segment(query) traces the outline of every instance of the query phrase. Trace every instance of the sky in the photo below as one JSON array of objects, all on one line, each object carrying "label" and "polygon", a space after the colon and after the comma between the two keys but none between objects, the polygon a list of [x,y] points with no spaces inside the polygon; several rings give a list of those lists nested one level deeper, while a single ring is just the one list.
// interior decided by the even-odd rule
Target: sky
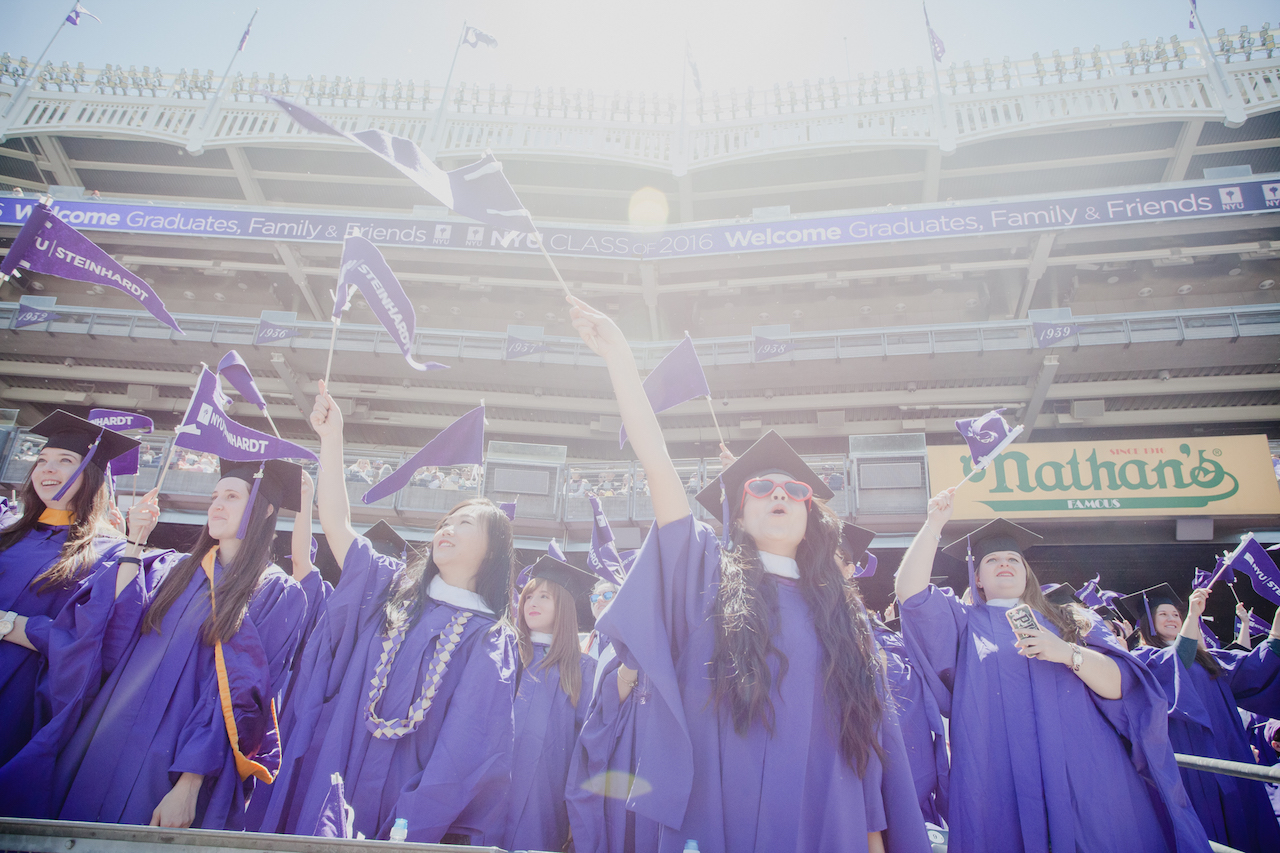
[{"label": "sky", "polygon": [[[929,65],[921,5],[911,1],[821,0],[487,0],[466,3],[437,0],[81,0],[103,23],[84,17],[79,27],[64,26],[47,58],[99,69],[104,63],[223,72],[255,8],[260,9],[245,51],[236,60],[234,71],[335,77],[409,79],[443,85],[464,20],[497,37],[499,47],[462,48],[453,82],[560,88],[680,93],[686,39],[698,66],[705,91],[769,87],[774,84]],[[930,0],[929,19],[948,49],[943,63],[1030,58],[1032,52],[1118,47],[1126,40],[1191,37],[1187,0],[1076,0],[1061,2],[997,0]],[[0,51],[35,60],[72,4],[68,0],[0,0]],[[1200,15],[1208,32],[1280,23],[1277,0],[1199,0]]]}]

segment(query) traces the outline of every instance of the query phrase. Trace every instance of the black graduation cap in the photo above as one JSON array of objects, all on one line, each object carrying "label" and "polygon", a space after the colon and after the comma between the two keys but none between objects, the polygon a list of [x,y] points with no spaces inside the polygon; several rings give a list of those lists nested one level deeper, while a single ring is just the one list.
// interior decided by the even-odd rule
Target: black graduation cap
[{"label": "black graduation cap", "polygon": [[409,547],[407,541],[396,532],[389,523],[384,520],[379,520],[376,524],[367,529],[364,534],[378,553],[402,561],[406,561]]},{"label": "black graduation cap", "polygon": [[1079,598],[1076,589],[1069,584],[1064,583],[1048,584],[1042,591],[1047,601],[1052,604],[1059,605],[1064,605],[1072,603],[1084,604]]},{"label": "black graduation cap", "polygon": [[[220,458],[220,478],[232,477],[243,480],[251,485],[251,495],[261,495],[278,510],[285,509],[297,512],[301,510],[302,466],[282,460],[235,461]],[[257,477],[261,470],[262,478]]]},{"label": "black graduation cap", "polygon": [[1154,632],[1154,627],[1149,619],[1145,620],[1148,614],[1153,614],[1160,604],[1173,604],[1181,615],[1187,612],[1186,606],[1168,583],[1162,583],[1155,586],[1121,597],[1117,601],[1123,611],[1128,613],[1132,624],[1145,626],[1145,633],[1149,638]]},{"label": "black graduation cap", "polygon": [[1103,619],[1111,622],[1118,623],[1122,621],[1127,621],[1120,612],[1113,607],[1105,604],[1092,608],[1093,612]]},{"label": "black graduation cap", "polygon": [[959,539],[942,549],[944,553],[964,562],[971,542],[975,566],[980,563],[985,555],[997,551],[1014,551],[1025,556],[1027,550],[1042,541],[1043,537],[1003,518],[998,518],[985,525],[966,537]]},{"label": "black graduation cap", "polygon": [[558,584],[563,587],[576,599],[588,593],[600,579],[595,575],[547,555],[543,555],[530,569],[530,579],[545,579]]},{"label": "black graduation cap", "polygon": [[105,473],[106,466],[113,459],[139,446],[139,441],[76,416],[62,410],[58,410],[33,427],[30,432],[47,438],[45,448],[67,450],[82,456],[82,461],[76,471],[69,477],[55,496],[55,500],[60,500],[88,464]]},{"label": "black graduation cap", "polygon": [[720,518],[722,514],[721,479],[724,485],[724,496],[730,503],[731,507],[741,502],[744,485],[747,480],[768,472],[781,471],[796,480],[808,484],[813,490],[814,497],[826,501],[834,497],[834,493],[777,432],[771,430],[757,441],[717,477],[698,493],[696,499],[713,517]]},{"label": "black graduation cap", "polygon": [[876,535],[874,531],[847,522],[842,524],[841,537],[841,547],[849,556],[852,561],[860,562]]}]

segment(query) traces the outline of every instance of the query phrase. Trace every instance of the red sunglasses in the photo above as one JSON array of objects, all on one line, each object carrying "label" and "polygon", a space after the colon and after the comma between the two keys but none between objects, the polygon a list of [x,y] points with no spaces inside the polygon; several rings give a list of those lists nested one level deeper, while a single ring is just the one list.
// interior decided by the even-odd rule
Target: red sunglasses
[{"label": "red sunglasses", "polygon": [[813,489],[808,484],[798,481],[790,480],[779,483],[766,478],[753,478],[745,482],[740,512],[745,505],[747,495],[762,499],[771,497],[778,488],[782,488],[789,497],[794,500],[809,503],[813,495]]}]

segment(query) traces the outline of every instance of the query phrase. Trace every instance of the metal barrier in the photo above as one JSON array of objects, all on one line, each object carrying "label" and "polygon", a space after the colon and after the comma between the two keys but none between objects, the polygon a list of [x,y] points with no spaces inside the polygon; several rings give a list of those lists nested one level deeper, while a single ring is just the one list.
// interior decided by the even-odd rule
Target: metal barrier
[{"label": "metal barrier", "polygon": [[1179,767],[1242,778],[1274,784],[1280,784],[1280,765],[1265,767],[1255,764],[1203,757],[1194,755],[1174,753]]}]

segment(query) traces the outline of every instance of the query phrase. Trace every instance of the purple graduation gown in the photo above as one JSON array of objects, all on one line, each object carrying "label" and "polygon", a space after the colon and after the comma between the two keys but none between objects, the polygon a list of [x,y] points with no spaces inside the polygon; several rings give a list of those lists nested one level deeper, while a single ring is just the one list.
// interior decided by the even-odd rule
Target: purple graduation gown
[{"label": "purple graduation gown", "polygon": [[714,701],[706,666],[713,656],[716,629],[712,615],[720,569],[720,545],[711,527],[689,516],[651,531],[611,607],[602,615],[598,628],[612,638],[623,661],[645,672],[652,685],[637,744],[636,775],[653,789],[642,795],[634,786],[627,806],[659,824],[658,850],[681,851],[687,839],[695,839],[703,853],[866,851],[868,832],[883,831],[888,853],[930,850],[897,720],[889,713],[880,720],[880,742],[887,755],[884,764],[872,754],[861,778],[842,757],[824,692],[822,652],[804,596],[793,581],[766,576],[765,582],[778,584],[778,610],[772,618],[772,641],[790,662],[786,678],[779,684],[776,657],[769,658],[774,671],[771,700],[776,720],[772,735],[756,720],[745,735],[736,734],[729,711]]},{"label": "purple graduation gown", "polygon": [[[49,693],[56,716],[0,774],[0,800],[6,797],[47,762],[52,764],[45,817],[114,823],[149,824],[153,811],[184,771],[204,775],[192,827],[242,830],[245,804],[254,782],[239,779],[222,714],[212,648],[198,637],[209,612],[207,576],[199,569],[165,615],[160,631],[142,634],[138,624],[163,579],[185,555],[171,554],[155,562],[141,595],[127,588],[114,608],[101,607],[92,615],[106,614],[107,624],[85,617],[79,627],[86,644],[102,646],[100,689],[87,677],[71,646],[60,657],[50,655]],[[269,768],[279,767],[279,746],[271,717],[271,700],[282,686],[306,605],[300,586],[276,566],[268,566],[251,598],[241,628],[223,647],[241,751]],[[105,572],[96,577],[85,612],[114,594],[115,574]],[[214,564],[215,582],[224,570],[220,562]],[[131,636],[121,645],[123,623]]]},{"label": "purple graduation gown", "polygon": [[[1267,641],[1250,652],[1220,650],[1210,651],[1223,670],[1215,680],[1198,661],[1187,667],[1177,657],[1174,646],[1158,649],[1146,645],[1133,652],[1154,673],[1170,703],[1168,729],[1175,752],[1254,764],[1254,758],[1237,706],[1267,716],[1280,716],[1280,657]],[[1280,852],[1280,830],[1263,782],[1181,768],[1182,779],[1201,822],[1212,840],[1247,853]]]},{"label": "purple graduation gown", "polygon": [[1096,616],[1084,643],[1116,662],[1122,675],[1122,699],[1107,700],[1092,691],[1066,666],[1020,656],[1003,607],[965,604],[931,586],[900,604],[908,651],[951,722],[950,853],[985,853],[992,850],[1046,853],[1050,850],[1131,853],[1150,851],[1208,851],[1210,847],[1179,778],[1169,742],[1165,699],[1147,669],[1121,646]]},{"label": "purple graduation gown", "polygon": [[576,708],[560,686],[559,667],[542,668],[549,647],[535,642],[533,663],[521,671],[514,706],[514,744],[507,833],[505,847],[511,850],[557,851],[562,849],[569,836],[569,824],[565,800],[565,789],[574,747],[588,709],[596,662],[589,654],[580,654],[581,690]]},{"label": "purple graduation gown", "polygon": [[873,628],[877,645],[885,652],[887,680],[894,700],[920,807],[926,820],[938,826],[946,826],[950,766],[944,722],[936,699],[924,686],[921,676],[911,661],[902,637],[874,619]]},{"label": "purple graduation gown", "polygon": [[[13,643],[0,641],[0,740],[0,765],[12,759],[28,741],[38,726],[35,713],[37,684],[43,678],[44,658],[47,654],[47,637],[52,621],[75,594],[95,573],[105,570],[114,577],[115,559],[125,543],[120,539],[99,538],[94,542],[98,560],[77,582],[41,591],[37,578],[56,562],[66,541],[68,526],[38,524],[24,538],[0,554],[0,611],[13,611],[28,618],[26,629],[28,638],[38,651],[33,651]],[[0,522],[17,520],[17,516],[9,515]]]},{"label": "purple graduation gown", "polygon": [[[287,736],[283,768],[260,826],[261,831],[331,836],[340,833],[343,823],[334,818],[332,773],[341,774],[347,805],[354,810],[353,830],[369,838],[387,839],[396,818],[406,818],[410,842],[438,843],[445,835],[470,837],[472,845],[500,845],[506,826],[512,747],[512,714],[516,655],[510,633],[496,628],[493,617],[477,611],[467,623],[429,710],[417,730],[398,739],[374,738],[365,722],[371,683],[383,648],[383,605],[393,578],[404,564],[376,553],[366,538],[357,536],[346,555],[340,581],[325,603],[325,612],[311,638],[302,667],[304,673],[291,698],[296,704],[292,731]],[[381,718],[402,717],[419,695],[441,631],[460,609],[429,598],[419,619],[408,631],[393,661],[379,708]]]}]

